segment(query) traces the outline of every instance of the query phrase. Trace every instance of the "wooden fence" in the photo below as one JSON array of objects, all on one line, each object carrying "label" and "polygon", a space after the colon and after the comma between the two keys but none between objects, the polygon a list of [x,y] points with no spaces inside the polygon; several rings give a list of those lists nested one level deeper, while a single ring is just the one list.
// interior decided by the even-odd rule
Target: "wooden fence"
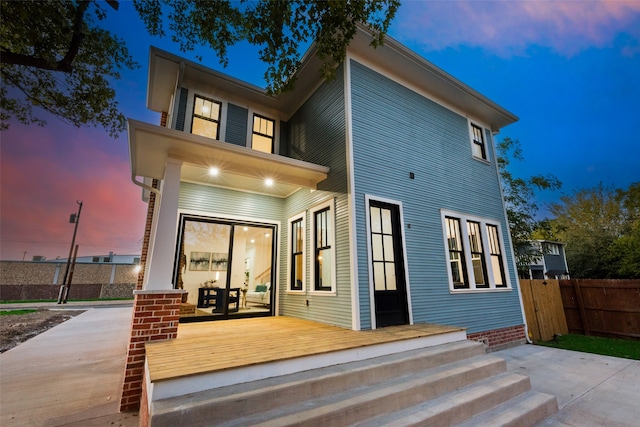
[{"label": "wooden fence", "polygon": [[532,280],[520,279],[523,302],[530,338],[534,341],[547,341],[553,339],[554,335],[568,333],[567,322],[565,318],[565,312],[563,308],[562,299],[558,280]]},{"label": "wooden fence", "polygon": [[640,280],[598,280],[573,279],[559,281],[561,294],[568,327],[571,333],[623,338],[640,339]]}]

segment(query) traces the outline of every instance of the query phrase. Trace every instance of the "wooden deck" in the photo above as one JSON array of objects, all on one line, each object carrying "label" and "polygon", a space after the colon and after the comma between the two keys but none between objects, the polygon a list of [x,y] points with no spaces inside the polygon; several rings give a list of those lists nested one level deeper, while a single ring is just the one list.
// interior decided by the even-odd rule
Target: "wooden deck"
[{"label": "wooden deck", "polygon": [[388,327],[372,331],[354,331],[311,321],[280,316],[209,322],[179,324],[178,339],[146,344],[146,354],[149,371],[149,381],[155,382],[267,363],[381,344],[454,332],[463,331],[463,328],[429,324],[422,324]]}]

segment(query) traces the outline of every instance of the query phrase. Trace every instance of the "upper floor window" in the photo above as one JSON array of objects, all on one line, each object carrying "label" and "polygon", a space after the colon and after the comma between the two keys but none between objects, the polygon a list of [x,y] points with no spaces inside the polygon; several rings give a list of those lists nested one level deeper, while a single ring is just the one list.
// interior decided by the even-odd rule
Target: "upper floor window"
[{"label": "upper floor window", "polygon": [[304,291],[305,289],[304,283],[305,273],[304,269],[305,247],[305,224],[304,213],[289,220],[290,241],[289,246],[290,259],[289,264],[289,291]]},{"label": "upper floor window", "polygon": [[312,248],[313,246],[313,291],[335,291],[334,278],[334,251],[333,246],[334,232],[333,209],[332,201],[319,206],[311,210],[313,237]]},{"label": "upper floor window", "polygon": [[483,129],[475,124],[471,123],[472,150],[473,156],[479,158],[487,160],[486,151],[486,147]]},{"label": "upper floor window", "polygon": [[443,225],[449,262],[450,289],[455,290],[463,290],[509,288],[504,256],[504,251],[500,239],[499,225],[484,219],[457,214],[450,214],[443,211]]},{"label": "upper floor window", "polygon": [[544,246],[546,246],[546,251],[548,254],[555,255],[559,255],[560,253],[559,245],[554,243],[548,243]]},{"label": "upper floor window", "polygon": [[216,139],[219,139],[220,123],[220,117],[222,104],[218,102],[196,95],[195,95],[193,116],[192,121],[192,133],[199,135]]},{"label": "upper floor window", "polygon": [[268,153],[273,153],[274,143],[275,121],[256,114],[253,115],[253,125],[251,147],[256,150]]}]

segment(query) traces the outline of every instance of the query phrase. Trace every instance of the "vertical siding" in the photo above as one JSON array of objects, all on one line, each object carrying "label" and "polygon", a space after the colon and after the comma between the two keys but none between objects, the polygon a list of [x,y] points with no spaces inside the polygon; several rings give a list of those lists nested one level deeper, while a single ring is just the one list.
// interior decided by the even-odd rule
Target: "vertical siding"
[{"label": "vertical siding", "polygon": [[[343,74],[339,69],[333,81],[322,84],[310,98],[299,109],[283,127],[287,129],[286,144],[281,145],[281,154],[294,158],[330,167],[328,178],[319,184],[317,191],[302,189],[287,198],[285,203],[282,236],[282,252],[281,275],[280,303],[281,313],[293,316],[351,328],[351,287],[350,272],[348,203],[346,192],[346,148]],[[331,198],[335,200],[334,208],[336,271],[336,295],[327,295],[309,294],[309,288],[311,281],[311,242],[309,208]],[[287,219],[304,211],[307,227],[306,254],[307,293],[303,295],[286,293],[288,255],[287,250],[288,234]],[[309,307],[305,304],[309,299]]]},{"label": "vertical siding", "polygon": [[185,122],[186,112],[188,93],[188,89],[184,88],[180,88],[179,98],[178,105],[176,120],[176,130],[185,131]]},{"label": "vertical siding", "polygon": [[227,113],[226,134],[226,142],[236,145],[243,146],[247,146],[248,109],[228,103]]},{"label": "vertical siding", "polygon": [[[522,324],[522,318],[517,291],[461,294],[451,295],[449,289],[440,210],[445,209],[492,219],[501,223],[503,242],[507,242],[507,230],[495,163],[495,153],[488,163],[472,159],[467,119],[369,69],[355,61],[351,61],[352,109],[356,215],[358,242],[358,266],[362,328],[370,327],[369,283],[366,247],[366,219],[365,194],[397,200],[403,203],[408,266],[414,321],[442,323],[468,327],[469,333]],[[513,270],[512,255],[507,248],[506,261],[513,288],[517,286],[516,275]],[[415,173],[415,179],[409,179],[409,172]]]}]

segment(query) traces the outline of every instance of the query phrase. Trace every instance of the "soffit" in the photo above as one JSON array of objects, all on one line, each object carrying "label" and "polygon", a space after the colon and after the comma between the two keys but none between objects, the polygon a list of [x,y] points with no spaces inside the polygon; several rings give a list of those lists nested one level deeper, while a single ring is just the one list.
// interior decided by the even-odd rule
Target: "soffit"
[{"label": "soffit", "polygon": [[[208,138],[129,119],[128,123],[131,175],[163,180],[166,161],[171,158],[182,161],[181,180],[203,184],[284,197],[303,187],[315,189],[318,183],[327,178],[330,168],[273,154],[265,153]],[[219,175],[215,177],[207,173],[211,166],[219,169]],[[270,187],[264,186],[267,178],[274,179],[274,184]]]}]

